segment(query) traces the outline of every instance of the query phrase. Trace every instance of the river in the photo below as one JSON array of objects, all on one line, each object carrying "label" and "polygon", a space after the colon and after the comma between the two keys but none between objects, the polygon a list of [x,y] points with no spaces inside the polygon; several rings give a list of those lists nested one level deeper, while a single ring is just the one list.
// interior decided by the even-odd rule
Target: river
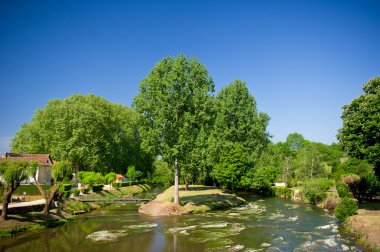
[{"label": "river", "polygon": [[141,215],[137,211],[138,206],[133,204],[117,205],[110,205],[83,215],[72,222],[57,228],[39,231],[26,235],[21,235],[5,241],[1,247],[3,251],[81,251],[85,252],[110,251],[114,252],[119,251],[137,252],[150,251],[194,251],[198,252],[203,251],[364,251],[364,249],[358,246],[352,238],[339,230],[335,219],[321,209],[279,198],[262,198],[254,196],[246,196],[248,204],[243,206],[222,211],[213,211],[208,213],[174,217],[150,217]]}]

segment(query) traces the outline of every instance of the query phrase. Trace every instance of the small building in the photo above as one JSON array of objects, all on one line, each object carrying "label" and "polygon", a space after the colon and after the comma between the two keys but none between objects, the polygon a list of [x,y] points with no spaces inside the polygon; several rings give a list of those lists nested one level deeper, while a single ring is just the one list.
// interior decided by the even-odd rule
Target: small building
[{"label": "small building", "polygon": [[[36,179],[39,184],[48,185],[52,184],[51,183],[52,175],[52,166],[54,163],[49,154],[17,154],[11,153],[5,152],[7,153],[2,154],[0,158],[1,159],[16,160],[20,159],[30,161],[36,160],[39,164],[39,166],[36,173]],[[31,176],[30,178],[24,181],[22,181],[22,183],[27,184],[34,182],[34,180]]]},{"label": "small building", "polygon": [[115,181],[116,183],[123,182],[128,182],[129,180],[127,177],[122,174],[116,174]]}]

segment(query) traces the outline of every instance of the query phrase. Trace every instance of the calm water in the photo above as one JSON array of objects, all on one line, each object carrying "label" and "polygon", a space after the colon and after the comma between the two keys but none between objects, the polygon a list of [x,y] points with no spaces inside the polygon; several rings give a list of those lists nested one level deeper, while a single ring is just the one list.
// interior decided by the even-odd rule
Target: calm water
[{"label": "calm water", "polygon": [[339,231],[335,219],[321,210],[305,205],[278,198],[260,198],[251,196],[247,198],[248,204],[244,206],[224,211],[216,211],[203,214],[175,217],[154,218],[141,215],[137,212],[137,205],[113,205],[105,207],[84,215],[72,222],[58,228],[45,230],[32,234],[2,241],[0,248],[4,251],[104,251],[128,251],[132,252],[153,251],[292,251],[363,251],[363,248],[358,247],[352,239]]}]

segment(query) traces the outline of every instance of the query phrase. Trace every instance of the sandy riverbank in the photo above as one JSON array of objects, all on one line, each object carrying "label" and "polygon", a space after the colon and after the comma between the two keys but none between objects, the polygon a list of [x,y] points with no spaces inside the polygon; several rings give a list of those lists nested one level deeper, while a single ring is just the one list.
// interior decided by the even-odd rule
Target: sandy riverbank
[{"label": "sandy riverbank", "polygon": [[138,212],[151,216],[163,216],[178,215],[194,213],[205,212],[210,210],[221,209],[237,206],[244,203],[244,199],[237,197],[226,192],[225,190],[213,187],[200,185],[193,185],[186,191],[183,186],[180,186],[180,206],[173,203],[174,185],[157,196],[156,199],[146,204],[141,205]]}]

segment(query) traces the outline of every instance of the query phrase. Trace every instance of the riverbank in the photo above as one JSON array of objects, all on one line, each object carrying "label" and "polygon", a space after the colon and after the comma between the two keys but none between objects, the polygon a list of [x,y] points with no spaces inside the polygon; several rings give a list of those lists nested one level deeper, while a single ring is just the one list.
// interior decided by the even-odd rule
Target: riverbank
[{"label": "riverbank", "polygon": [[346,230],[357,237],[360,244],[365,246],[369,248],[374,251],[380,251],[380,210],[375,210],[359,209],[356,215],[352,216],[345,222],[344,226]]},{"label": "riverbank", "polygon": [[25,212],[29,206],[21,207],[17,207],[17,211],[8,215],[8,220],[0,223],[0,238],[5,237],[11,237],[17,234],[29,231],[60,226],[76,218],[78,214],[89,212],[99,208],[104,204],[87,203],[78,201],[80,198],[89,199],[108,199],[124,197],[131,197],[134,195],[149,191],[152,188],[148,185],[135,185],[131,186],[118,188],[112,188],[98,192],[81,195],[75,198],[70,198],[65,200],[57,201],[57,208],[49,210],[50,215],[44,215],[40,212],[34,211]]},{"label": "riverbank", "polygon": [[183,185],[179,187],[180,206],[173,203],[174,185],[157,196],[156,199],[146,204],[141,205],[138,212],[151,216],[160,216],[181,215],[185,214],[206,212],[212,210],[223,209],[240,205],[246,202],[245,200],[228,193],[224,190],[215,187],[199,185],[191,185],[186,191]]}]

